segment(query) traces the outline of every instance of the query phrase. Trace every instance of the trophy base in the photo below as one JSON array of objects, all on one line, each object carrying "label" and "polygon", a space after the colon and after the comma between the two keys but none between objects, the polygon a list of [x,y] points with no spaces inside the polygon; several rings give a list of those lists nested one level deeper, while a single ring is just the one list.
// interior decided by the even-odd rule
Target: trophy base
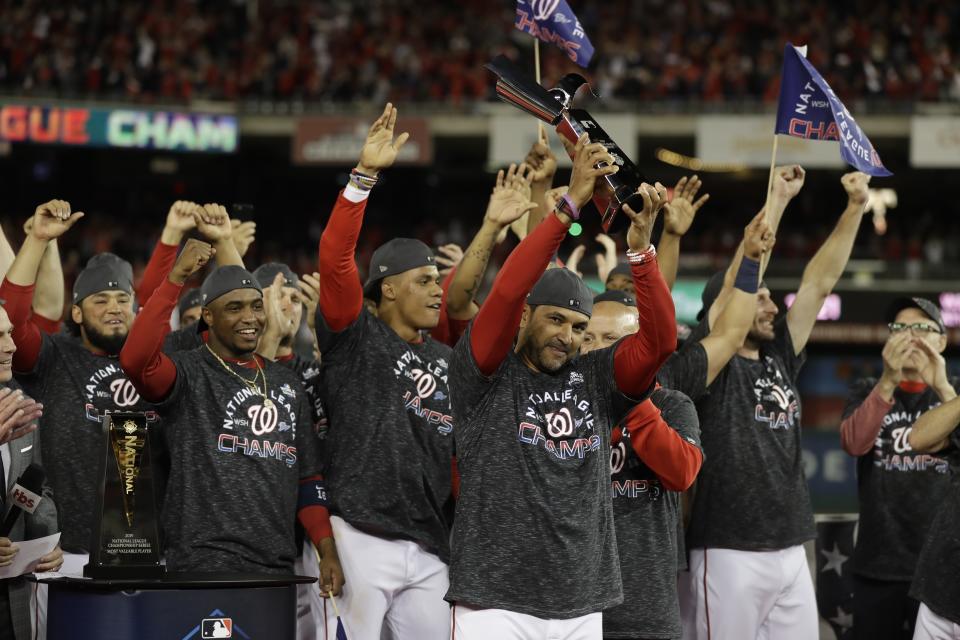
[{"label": "trophy base", "polygon": [[120,566],[100,565],[90,562],[83,567],[83,576],[88,578],[99,579],[139,579],[160,578],[164,576],[166,572],[166,566],[161,564],[153,565],[126,565]]}]

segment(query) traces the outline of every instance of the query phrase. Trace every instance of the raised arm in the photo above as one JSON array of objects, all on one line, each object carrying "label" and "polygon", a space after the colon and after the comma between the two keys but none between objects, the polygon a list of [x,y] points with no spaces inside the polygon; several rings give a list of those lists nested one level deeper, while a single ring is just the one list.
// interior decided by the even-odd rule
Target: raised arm
[{"label": "raised arm", "polygon": [[42,330],[46,329],[50,333],[49,329],[58,325],[63,314],[65,283],[61,259],[57,240],[53,239],[47,242],[37,275],[36,284],[32,305],[35,323],[39,322]]},{"label": "raised arm", "polygon": [[787,313],[787,324],[797,355],[804,349],[823,303],[843,273],[850,256],[857,233],[859,229],[869,196],[868,185],[871,176],[860,172],[852,172],[844,175],[841,181],[848,196],[848,203],[833,231],[806,266],[794,303]]},{"label": "raised arm", "polygon": [[1,227],[0,228],[0,279],[4,276],[15,258],[16,254],[13,248]]},{"label": "raised arm", "polygon": [[707,355],[707,373],[705,386],[709,386],[742,346],[755,317],[756,311],[756,297],[759,281],[758,277],[760,264],[763,258],[773,248],[774,238],[762,210],[745,229],[743,244],[745,256],[740,262],[729,296],[728,302],[716,319],[708,335],[699,342]]},{"label": "raised arm", "polygon": [[243,260],[233,240],[233,227],[225,206],[213,203],[209,203],[193,208],[193,215],[198,230],[212,245],[216,252],[216,262],[218,266],[234,265],[244,267]]},{"label": "raised arm", "polygon": [[141,306],[146,305],[153,293],[168,275],[172,268],[177,256],[177,252],[185,234],[196,227],[196,221],[194,213],[200,206],[192,202],[179,200],[173,203],[169,209],[164,228],[146,267],[142,278],[136,289],[137,300]]},{"label": "raised arm", "polygon": [[14,338],[17,348],[13,358],[14,371],[28,372],[33,370],[39,357],[42,339],[39,329],[31,320],[33,300],[38,273],[49,242],[59,237],[85,215],[80,212],[72,212],[68,201],[52,200],[37,207],[33,217],[34,223],[9,270],[0,289],[0,296],[6,300],[6,309],[14,329]]},{"label": "raised arm", "polygon": [[[635,453],[658,477],[665,488],[672,491],[686,491],[693,483],[702,465],[703,455],[699,447],[685,439],[665,421],[659,409],[648,398],[629,412],[623,423],[630,434],[631,447]],[[691,405],[687,411],[696,420],[696,413],[690,400],[685,401]]]},{"label": "raised arm", "polygon": [[502,170],[498,172],[496,183],[488,203],[482,226],[471,242],[451,281],[446,300],[447,313],[455,320],[470,320],[474,314],[474,299],[483,279],[493,247],[501,231],[536,206],[530,199],[530,170],[524,165],[510,165],[506,173]]},{"label": "raised arm", "polygon": [[[492,290],[474,321],[470,336],[471,351],[480,371],[485,375],[493,374],[509,353],[518,329],[526,297],[543,273],[566,234],[573,218],[558,210],[549,216],[515,248],[503,266],[494,282]],[[589,142],[585,133],[577,143],[570,188],[566,194],[575,210],[573,215],[578,215],[580,209],[592,196],[597,178],[617,172],[617,168],[612,158],[602,144]],[[604,162],[607,166],[596,166]]]},{"label": "raised arm", "polygon": [[161,352],[164,338],[169,329],[169,317],[176,305],[183,283],[194,273],[200,270],[216,252],[211,245],[195,239],[189,239],[167,278],[163,281],[137,316],[119,356],[121,367],[142,396],[149,402],[159,402],[167,399],[174,388],[177,377],[177,369],[172,360]]},{"label": "raised arm", "polygon": [[351,174],[350,182],[339,196],[319,242],[319,269],[322,286],[320,293],[319,307],[328,329],[335,333],[343,330],[359,317],[363,302],[363,294],[354,257],[368,196],[381,171],[393,165],[400,149],[410,136],[405,132],[393,139],[398,110],[388,102],[383,112],[370,127],[356,167]]},{"label": "raised arm", "polygon": [[530,150],[524,162],[534,170],[531,179],[531,194],[529,200],[536,205],[527,215],[526,233],[529,234],[553,209],[546,197],[546,192],[552,188],[553,181],[557,168],[557,160],[550,147],[545,128],[540,126],[538,141]]},{"label": "raised arm", "polygon": [[957,397],[934,408],[921,415],[915,423],[908,435],[908,443],[915,452],[924,453],[931,453],[940,451],[948,445],[950,436],[960,423],[960,397]]},{"label": "raised arm", "polygon": [[616,384],[621,393],[637,398],[648,392],[662,363],[675,351],[677,336],[674,304],[669,290],[666,286],[656,262],[656,251],[650,243],[651,232],[658,213],[666,201],[666,190],[659,182],[654,186],[644,183],[637,189],[643,200],[644,206],[640,213],[636,213],[627,205],[623,205],[623,212],[632,220],[627,235],[628,253],[634,285],[635,297],[638,309],[640,331],[625,338],[617,344],[614,356],[614,369]]},{"label": "raised arm", "polygon": [[697,194],[703,184],[695,174],[692,178],[682,177],[674,188],[672,199],[664,207],[664,223],[663,230],[657,250],[657,259],[661,273],[668,288],[672,290],[677,277],[681,238],[689,229],[698,211],[709,198],[709,193],[697,198]]},{"label": "raised arm", "polygon": [[[788,204],[802,189],[805,179],[805,171],[798,165],[776,167],[772,192],[770,200],[762,210],[766,215],[766,220],[771,232],[775,237],[784,212]],[[732,291],[732,284],[739,269],[740,261],[743,255],[743,243],[737,249],[726,274],[725,285],[711,307],[708,318],[709,324],[712,327],[719,313],[724,309]],[[771,255],[769,251],[762,257],[759,273],[759,280],[762,281]]]}]

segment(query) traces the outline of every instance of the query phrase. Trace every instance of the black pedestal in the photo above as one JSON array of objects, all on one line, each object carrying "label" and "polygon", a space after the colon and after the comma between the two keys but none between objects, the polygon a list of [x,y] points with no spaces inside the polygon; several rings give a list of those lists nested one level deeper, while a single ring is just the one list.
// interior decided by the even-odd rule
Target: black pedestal
[{"label": "black pedestal", "polygon": [[160,579],[120,580],[95,580],[80,578],[40,579],[49,589],[47,640],[205,640],[209,638],[231,638],[247,640],[296,640],[296,585],[314,582],[314,578],[299,576],[272,576],[241,574],[168,574]]}]

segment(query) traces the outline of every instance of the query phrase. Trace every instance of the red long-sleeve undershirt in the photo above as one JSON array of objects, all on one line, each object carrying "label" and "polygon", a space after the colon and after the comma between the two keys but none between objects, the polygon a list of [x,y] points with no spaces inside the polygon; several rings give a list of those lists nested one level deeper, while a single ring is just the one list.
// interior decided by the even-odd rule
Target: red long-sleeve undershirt
[{"label": "red long-sleeve undershirt", "polygon": [[156,290],[171,271],[177,257],[178,245],[170,245],[158,240],[139,284],[136,288],[136,295],[140,306],[145,305]]},{"label": "red long-sleeve undershirt", "polygon": [[13,337],[17,348],[13,356],[13,368],[15,372],[27,373],[33,371],[39,358],[42,344],[42,337],[40,329],[31,321],[32,313],[32,307],[35,285],[17,285],[4,278],[0,288],[0,297],[5,301],[4,306],[13,327]]},{"label": "red long-sleeve undershirt", "polygon": [[[152,402],[158,402],[168,397],[176,382],[177,372],[175,363],[161,351],[164,338],[169,331],[169,317],[177,302],[182,286],[171,282],[165,278],[141,310],[134,322],[120,355],[120,364],[129,379],[145,399]],[[319,505],[298,506],[298,518],[313,542],[318,545],[321,539],[333,536],[327,508]],[[300,481],[309,483],[319,476],[313,476]],[[251,361],[249,367],[256,367]]]},{"label": "red long-sleeve undershirt", "polygon": [[842,421],[840,429],[842,449],[852,456],[859,456],[864,455],[872,449],[879,434],[882,429],[884,416],[892,409],[894,403],[885,401],[875,387],[852,414]]},{"label": "red long-sleeve undershirt", "polygon": [[[699,448],[687,441],[663,419],[660,411],[649,398],[632,409],[623,422],[630,436],[631,447],[636,455],[656,474],[665,488],[672,491],[685,491],[692,485],[702,465],[703,455]],[[621,438],[619,430],[614,430],[612,444],[617,444]]]},{"label": "red long-sleeve undershirt", "polygon": [[334,333],[344,330],[359,317],[363,303],[363,292],[354,256],[366,205],[366,198],[356,202],[349,201],[341,191],[319,242],[319,269],[323,286],[320,291],[319,307],[329,330]]},{"label": "red long-sleeve undershirt", "polygon": [[431,337],[435,340],[453,348],[465,332],[469,324],[470,320],[459,320],[451,318],[447,310],[447,301],[449,289],[456,273],[456,266],[446,276],[441,285],[443,292],[441,302],[441,307],[439,320],[437,326],[429,332]]},{"label": "red long-sleeve undershirt", "polygon": [[31,317],[32,322],[36,325],[41,332],[52,336],[60,331],[61,321],[47,318],[38,313],[34,312]]},{"label": "red long-sleeve undershirt", "polygon": [[[526,296],[543,273],[566,234],[567,228],[555,214],[551,214],[526,237],[507,259],[496,278],[492,290],[474,321],[471,337],[471,350],[481,373],[488,376],[493,374],[509,352],[518,328]],[[631,265],[641,330],[619,342],[614,357],[615,380],[620,392],[632,396],[641,396],[649,390],[661,365],[675,349],[676,339],[675,311],[672,298],[655,261]]]}]

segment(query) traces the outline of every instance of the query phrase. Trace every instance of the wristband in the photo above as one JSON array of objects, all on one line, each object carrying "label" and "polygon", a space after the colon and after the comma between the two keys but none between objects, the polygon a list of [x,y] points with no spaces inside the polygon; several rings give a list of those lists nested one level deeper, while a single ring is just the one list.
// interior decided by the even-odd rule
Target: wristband
[{"label": "wristband", "polygon": [[644,252],[635,252],[628,249],[627,253],[628,260],[631,265],[641,265],[655,260],[657,254],[655,246],[651,244]]},{"label": "wristband", "polygon": [[744,256],[740,263],[734,284],[734,287],[748,293],[754,294],[758,291],[760,262]]},{"label": "wristband", "polygon": [[580,215],[580,210],[573,201],[569,194],[564,194],[561,198],[557,205],[557,210],[570,216],[574,220],[578,220]]},{"label": "wristband", "polygon": [[370,176],[353,169],[350,174],[349,179],[349,183],[361,191],[370,191],[378,182],[380,176]]}]

